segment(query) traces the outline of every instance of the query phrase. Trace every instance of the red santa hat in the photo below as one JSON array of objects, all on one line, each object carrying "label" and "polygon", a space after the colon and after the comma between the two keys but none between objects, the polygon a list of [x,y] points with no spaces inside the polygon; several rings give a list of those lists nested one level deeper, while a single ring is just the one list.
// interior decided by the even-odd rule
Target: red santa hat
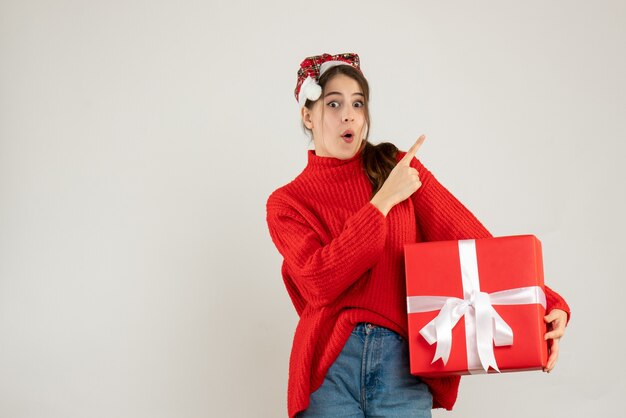
[{"label": "red santa hat", "polygon": [[325,54],[305,58],[300,65],[295,93],[295,97],[299,104],[300,108],[304,106],[307,100],[316,101],[320,96],[322,91],[318,83],[319,79],[324,72],[333,67],[339,65],[350,65],[360,71],[360,63],[359,56],[355,53],[345,53],[334,55]]}]

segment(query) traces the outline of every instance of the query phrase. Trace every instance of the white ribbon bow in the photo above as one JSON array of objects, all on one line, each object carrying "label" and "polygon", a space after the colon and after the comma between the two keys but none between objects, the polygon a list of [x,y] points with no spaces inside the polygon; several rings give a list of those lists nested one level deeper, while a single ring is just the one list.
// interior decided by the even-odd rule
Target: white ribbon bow
[{"label": "white ribbon bow", "polygon": [[478,272],[475,240],[460,240],[458,243],[461,268],[464,299],[442,296],[407,296],[408,314],[440,310],[439,314],[419,331],[429,344],[437,343],[435,354],[432,363],[441,358],[445,366],[449,358],[452,342],[452,329],[464,315],[465,321],[468,368],[470,372],[483,370],[487,372],[490,366],[500,372],[494,356],[493,346],[513,345],[513,331],[492,306],[495,305],[541,304],[545,309],[546,305],[545,295],[540,286],[523,287],[491,293],[481,292]]}]

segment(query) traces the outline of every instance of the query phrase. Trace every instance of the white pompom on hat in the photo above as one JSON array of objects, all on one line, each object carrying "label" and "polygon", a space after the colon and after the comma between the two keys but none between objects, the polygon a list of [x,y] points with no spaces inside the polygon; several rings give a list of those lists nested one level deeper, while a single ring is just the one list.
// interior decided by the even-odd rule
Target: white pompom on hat
[{"label": "white pompom on hat", "polygon": [[335,55],[325,54],[305,58],[300,65],[297,83],[295,90],[295,97],[299,104],[300,108],[304,107],[307,100],[315,101],[321,96],[322,90],[318,83],[319,79],[324,72],[333,67],[339,65],[350,65],[360,71],[360,63],[359,56],[354,53],[344,53]]}]

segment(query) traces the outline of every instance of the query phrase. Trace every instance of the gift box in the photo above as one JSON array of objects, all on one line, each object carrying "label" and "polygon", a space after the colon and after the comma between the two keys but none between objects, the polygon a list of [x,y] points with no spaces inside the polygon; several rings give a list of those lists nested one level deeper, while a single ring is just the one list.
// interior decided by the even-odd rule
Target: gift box
[{"label": "gift box", "polygon": [[543,319],[545,312],[545,299],[541,242],[531,235],[470,240],[429,242],[405,245],[405,261],[411,374],[423,376],[436,376],[544,369],[547,361],[546,325]]}]

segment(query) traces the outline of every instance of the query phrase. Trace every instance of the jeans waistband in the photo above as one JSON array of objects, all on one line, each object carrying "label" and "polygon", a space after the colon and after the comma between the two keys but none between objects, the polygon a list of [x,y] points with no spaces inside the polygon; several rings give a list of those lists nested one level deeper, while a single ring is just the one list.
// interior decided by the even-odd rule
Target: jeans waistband
[{"label": "jeans waistband", "polygon": [[387,328],[374,324],[366,322],[362,322],[357,324],[354,328],[352,332],[353,334],[362,335],[369,335],[373,333],[380,335],[396,335],[395,332]]}]

